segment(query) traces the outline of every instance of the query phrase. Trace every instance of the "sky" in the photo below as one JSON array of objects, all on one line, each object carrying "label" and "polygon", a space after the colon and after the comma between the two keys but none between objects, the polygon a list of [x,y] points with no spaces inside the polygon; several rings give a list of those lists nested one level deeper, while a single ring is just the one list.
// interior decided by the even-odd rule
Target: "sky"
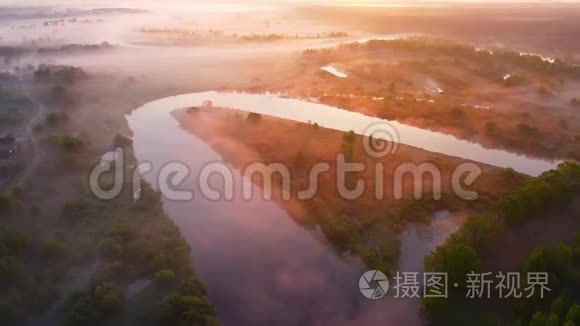
[{"label": "sky", "polygon": [[[248,0],[212,0],[211,3],[230,3],[234,2],[265,3],[297,3],[320,4],[333,4],[356,5],[386,5],[397,4],[401,5],[408,4],[414,4],[424,2],[446,2],[469,3],[483,3],[487,2],[500,3],[532,2],[545,3],[575,3],[580,2],[580,0],[487,0],[395,0]],[[208,4],[207,0],[128,0],[110,1],[80,0],[0,0],[0,5],[9,5],[13,6],[24,5],[39,5],[70,4],[76,4],[97,3],[102,2],[107,3],[132,4],[135,6],[145,3],[165,4],[170,3],[192,4],[201,3]]]}]

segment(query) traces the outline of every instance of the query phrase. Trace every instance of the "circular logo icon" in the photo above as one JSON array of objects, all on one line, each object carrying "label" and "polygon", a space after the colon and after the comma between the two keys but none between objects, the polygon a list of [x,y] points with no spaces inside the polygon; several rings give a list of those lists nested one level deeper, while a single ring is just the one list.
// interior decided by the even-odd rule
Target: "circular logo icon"
[{"label": "circular logo icon", "polygon": [[375,158],[380,158],[390,154],[396,153],[400,142],[400,136],[396,128],[391,124],[383,121],[370,124],[363,132],[362,135],[365,136],[363,143],[364,149],[367,154]]},{"label": "circular logo icon", "polygon": [[359,282],[359,288],[361,292],[366,298],[374,300],[380,299],[385,296],[387,291],[389,287],[389,282],[386,275],[380,271],[376,270],[371,270],[366,272],[360,277]]}]

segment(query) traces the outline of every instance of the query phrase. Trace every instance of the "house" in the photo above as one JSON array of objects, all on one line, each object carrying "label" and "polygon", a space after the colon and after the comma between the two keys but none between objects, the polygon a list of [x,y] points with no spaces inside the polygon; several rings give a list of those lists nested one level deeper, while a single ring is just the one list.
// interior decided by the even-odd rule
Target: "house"
[{"label": "house", "polygon": [[16,139],[13,137],[2,137],[4,138],[0,138],[0,159],[8,159],[10,158],[15,154],[16,150]]}]

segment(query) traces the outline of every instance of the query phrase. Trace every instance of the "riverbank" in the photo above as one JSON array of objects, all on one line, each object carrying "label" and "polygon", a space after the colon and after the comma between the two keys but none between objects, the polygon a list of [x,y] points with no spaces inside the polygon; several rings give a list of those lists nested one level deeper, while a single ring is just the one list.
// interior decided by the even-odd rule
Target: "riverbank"
[{"label": "riverbank", "polygon": [[[142,181],[141,199],[135,201],[130,187],[136,161],[130,139],[123,135],[130,134],[123,113],[134,108],[129,98],[117,96],[119,84],[126,82],[121,78],[107,79],[108,87],[90,87],[103,84],[102,76],[89,75],[64,84],[52,75],[42,80],[27,80],[27,91],[46,107],[46,112],[32,125],[37,143],[37,163],[30,167],[30,174],[26,180],[11,192],[2,194],[2,227],[0,231],[0,258],[3,262],[0,307],[0,322],[11,325],[84,325],[93,323],[123,325],[151,325],[173,323],[184,318],[184,314],[194,311],[194,317],[200,324],[213,325],[218,323],[213,305],[207,300],[205,288],[192,267],[189,255],[190,249],[179,230],[163,210],[159,194]],[[123,148],[124,191],[113,200],[105,201],[96,198],[88,185],[88,176],[94,166],[98,165],[101,155],[117,146]],[[124,295],[137,281],[148,280],[147,285],[129,297]],[[92,100],[98,94],[113,102],[104,109]],[[95,128],[86,129],[84,118],[91,119]],[[101,181],[106,184],[111,181],[112,175],[104,175]]]},{"label": "riverbank", "polygon": [[[580,84],[578,68],[571,63],[559,60],[548,61],[538,56],[497,49],[492,50],[478,49],[470,45],[427,39],[403,39],[390,41],[380,40],[342,45],[331,49],[312,49],[303,52],[275,82],[264,83],[257,80],[247,91],[257,93],[281,93],[296,98],[308,98],[321,103],[426,129],[440,132],[478,143],[487,148],[503,149],[533,157],[560,160],[580,158],[578,150],[580,119],[579,111],[572,103],[580,94],[577,90]],[[339,66],[344,76],[337,77],[319,69],[330,64]]]},{"label": "riverbank", "polygon": [[[373,158],[364,152],[362,137],[353,136],[350,149],[345,149],[345,133],[315,126],[267,116],[260,116],[260,120],[253,123],[246,112],[221,109],[215,107],[192,110],[175,110],[172,114],[186,130],[200,137],[219,153],[226,162],[241,170],[253,163],[280,163],[288,168],[291,173],[291,200],[283,200],[281,178],[274,178],[273,196],[290,214],[300,224],[319,227],[325,236],[340,253],[350,251],[364,260],[369,266],[391,271],[395,269],[399,251],[398,236],[409,221],[430,223],[430,217],[435,211],[446,209],[456,212],[476,212],[484,209],[494,198],[519,186],[525,177],[514,175],[503,169],[482,165],[482,175],[470,189],[478,191],[481,195],[477,201],[464,201],[455,197],[451,190],[450,176],[455,167],[467,161],[399,144],[397,152],[379,159]],[[392,181],[397,167],[404,163],[420,164],[426,162],[434,163],[441,171],[442,200],[433,200],[432,191],[433,182],[427,174],[421,177],[425,187],[423,191],[425,198],[416,201],[411,199],[413,185],[410,178],[403,179],[403,200],[395,200],[393,191],[394,185]],[[359,178],[367,184],[365,191],[357,200],[347,200],[339,195],[336,180],[336,159],[338,154],[352,155],[350,161],[364,164],[367,168],[363,173],[352,175],[353,180]],[[318,191],[312,199],[298,200],[297,193],[309,185],[309,169],[318,162],[330,162],[330,172],[319,176]],[[374,168],[379,163],[384,166],[384,198],[377,200],[375,196],[376,179]],[[253,178],[254,182],[260,187],[264,187],[264,181]],[[365,234],[374,240],[369,241]]]}]

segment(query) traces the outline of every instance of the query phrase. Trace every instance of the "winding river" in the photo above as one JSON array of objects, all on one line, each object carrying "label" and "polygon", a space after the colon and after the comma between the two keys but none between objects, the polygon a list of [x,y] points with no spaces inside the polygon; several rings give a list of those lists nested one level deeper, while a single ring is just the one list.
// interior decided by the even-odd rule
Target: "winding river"
[{"label": "winding river", "polygon": [[[259,195],[249,202],[237,197],[232,201],[209,201],[197,193],[194,200],[185,202],[164,199],[164,209],[178,226],[191,247],[193,264],[208,288],[209,297],[216,305],[220,320],[226,325],[371,325],[420,325],[419,301],[394,299],[368,300],[359,293],[358,280],[366,268],[356,257],[339,257],[316,230],[308,230],[295,223],[285,211],[273,202],[265,200]],[[178,160],[187,163],[192,172],[180,188],[195,189],[197,174],[205,163],[223,160],[212,148],[197,137],[185,131],[169,113],[174,109],[198,105],[207,100],[212,101],[215,106],[236,108],[303,122],[311,121],[328,128],[363,133],[367,126],[379,119],[319,104],[271,95],[258,95],[235,93],[203,92],[170,97],[151,102],[132,112],[127,118],[133,134],[135,152],[138,160],[151,162],[155,170],[143,176],[156,188],[156,176],[162,166],[169,162]],[[555,163],[530,159],[503,151],[486,149],[477,144],[389,121],[400,133],[400,142],[434,151],[500,166],[510,166],[519,171],[533,175],[555,166]],[[422,267],[423,257],[457,227],[458,223],[449,223],[452,218],[443,212],[436,215],[431,227],[419,232],[408,231],[402,236],[400,268],[418,272]],[[236,175],[236,184],[240,183],[241,175]]]}]

